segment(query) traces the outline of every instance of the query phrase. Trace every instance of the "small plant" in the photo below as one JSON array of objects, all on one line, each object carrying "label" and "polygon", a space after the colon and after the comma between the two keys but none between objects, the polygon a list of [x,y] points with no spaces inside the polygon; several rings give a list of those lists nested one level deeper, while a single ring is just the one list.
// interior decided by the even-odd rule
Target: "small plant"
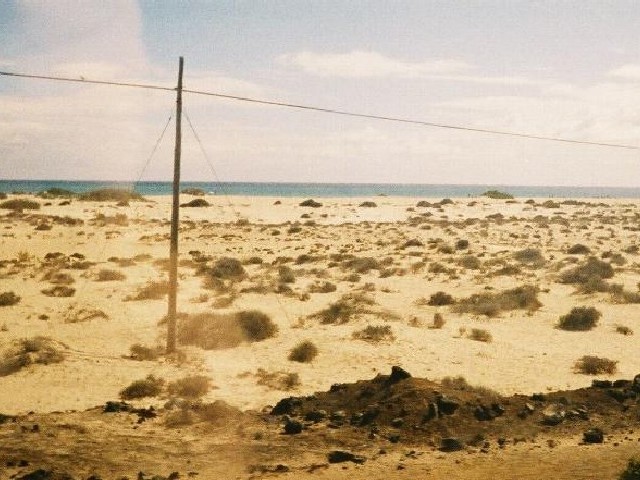
[{"label": "small plant", "polygon": [[492,342],[492,336],[490,332],[484,329],[473,328],[468,336],[471,340],[483,342],[488,343]]},{"label": "small plant", "polygon": [[191,187],[187,187],[189,188],[185,188],[180,192],[183,194],[197,196],[203,196],[205,195],[205,191],[199,188]]},{"label": "small plant", "polygon": [[245,277],[246,273],[240,261],[234,258],[224,257],[218,260],[209,271],[209,273],[212,277],[220,279],[239,280]]},{"label": "small plant", "polygon": [[331,282],[325,281],[326,282],[312,284],[309,288],[309,293],[329,293],[333,292],[337,290],[337,286]]},{"label": "small plant", "polygon": [[528,285],[522,286],[496,293],[483,292],[458,301],[454,306],[453,310],[458,313],[472,313],[478,315],[485,315],[491,317],[499,315],[502,311],[521,310],[525,310],[531,312],[535,311],[542,305],[537,298],[538,288]]},{"label": "small plant", "polygon": [[285,372],[281,371],[275,372],[269,372],[259,367],[255,375],[257,378],[257,385],[265,386],[272,389],[288,391],[293,389],[300,385],[301,383],[298,373]]},{"label": "small plant", "polygon": [[278,273],[279,281],[283,283],[295,283],[295,275],[293,269],[286,265],[281,265],[278,269]]},{"label": "small plant", "polygon": [[106,188],[89,191],[79,194],[79,199],[85,201],[106,201],[127,202],[133,200],[144,200],[144,198],[138,193],[131,190],[112,188]]},{"label": "small plant", "polygon": [[445,292],[439,291],[430,296],[428,301],[428,305],[433,306],[442,306],[454,304],[455,302],[454,298],[449,294]]},{"label": "small plant", "polygon": [[210,203],[206,201],[207,200],[201,198],[197,198],[185,203],[180,204],[181,209],[182,208],[197,207],[206,207],[210,206]]},{"label": "small plant", "polygon": [[574,244],[574,245],[570,247],[567,251],[568,254],[574,255],[589,254],[590,250],[586,245],[582,244]]},{"label": "small plant", "polygon": [[629,336],[633,335],[633,331],[630,327],[622,325],[616,325],[615,328],[616,333],[618,333],[625,336]]},{"label": "small plant", "polygon": [[211,386],[211,380],[209,377],[201,375],[194,375],[178,379],[168,384],[168,393],[173,396],[177,396],[183,398],[188,398],[193,399],[202,397],[207,394]]},{"label": "small plant", "polygon": [[76,290],[73,288],[61,285],[58,285],[51,288],[41,290],[41,293],[49,297],[60,298],[72,297],[75,293]]},{"label": "small plant", "polygon": [[466,255],[460,259],[459,263],[463,268],[472,269],[478,269],[482,266],[480,261],[476,256],[472,255]]},{"label": "small plant", "polygon": [[95,281],[121,281],[126,279],[126,275],[116,270],[108,269],[102,269],[96,273]]},{"label": "small plant", "polygon": [[147,347],[137,343],[130,346],[130,354],[129,358],[133,360],[140,361],[153,361],[158,359],[159,355],[159,349]]},{"label": "small plant", "polygon": [[157,300],[162,298],[168,294],[169,288],[169,283],[166,281],[151,281],[138,290],[136,295],[132,296],[128,296],[124,299],[128,301]]},{"label": "small plant", "polygon": [[506,200],[514,199],[514,195],[504,192],[503,192],[496,190],[490,190],[483,193],[482,196],[484,196],[491,199]]},{"label": "small plant", "polygon": [[127,387],[120,392],[120,398],[127,400],[158,396],[161,392],[165,383],[164,379],[149,374],[145,379],[137,380],[133,382]]},{"label": "small plant", "polygon": [[622,472],[618,478],[620,480],[640,480],[640,459],[633,458],[628,461],[627,468]]},{"label": "small plant", "polygon": [[545,261],[544,257],[539,249],[529,248],[518,251],[516,251],[513,256],[515,260],[520,263],[532,266],[541,266]]},{"label": "small plant", "polygon": [[26,338],[15,341],[12,347],[5,352],[0,362],[0,376],[6,376],[16,372],[23,368],[33,364],[38,364],[47,365],[62,362],[65,357],[64,353],[60,349],[60,343],[48,337],[36,336],[37,337]]},{"label": "small plant", "polygon": [[251,341],[261,341],[276,335],[278,331],[278,327],[273,322],[269,316],[259,311],[252,310],[250,311],[242,311],[237,314],[237,320],[247,339]]},{"label": "small plant", "polygon": [[375,258],[371,257],[358,257],[346,261],[343,265],[346,268],[348,268],[360,274],[364,274],[368,273],[371,269],[380,269],[381,267],[379,263]]},{"label": "small plant", "polygon": [[40,208],[40,204],[35,201],[23,199],[14,199],[10,200],[7,200],[1,203],[0,204],[0,208],[4,209],[8,209],[18,211],[28,209],[32,210]]},{"label": "small plant", "polygon": [[369,325],[363,329],[353,332],[353,338],[355,339],[362,340],[373,343],[383,341],[393,341],[395,337],[390,326],[388,325],[379,325],[377,326]]},{"label": "small plant", "polygon": [[322,207],[322,203],[320,203],[312,199],[308,199],[300,203],[299,206],[305,207],[309,207],[316,208]]},{"label": "small plant", "polygon": [[574,307],[569,314],[564,315],[560,317],[557,327],[561,329],[571,331],[587,331],[592,329],[597,326],[598,321],[602,314],[593,307],[581,307]]},{"label": "small plant", "polygon": [[611,375],[616,373],[617,369],[617,361],[590,355],[586,355],[577,360],[574,366],[574,372],[587,375],[595,375],[606,374]]},{"label": "small plant", "polygon": [[609,263],[598,260],[596,257],[589,257],[585,263],[562,273],[560,277],[560,283],[571,284],[585,284],[613,277],[614,273],[613,267]]},{"label": "small plant", "polygon": [[492,397],[499,398],[501,394],[489,388],[480,386],[476,386],[469,384],[463,376],[452,377],[446,376],[440,381],[441,385],[450,389],[474,393],[481,397]]},{"label": "small plant", "polygon": [[318,348],[316,347],[314,343],[308,340],[305,340],[296,345],[290,352],[288,356],[288,360],[303,363],[309,363],[313,361],[319,352]]},{"label": "small plant", "polygon": [[428,328],[435,329],[439,329],[443,328],[445,324],[445,320],[442,314],[437,312],[435,314],[434,312],[433,322],[431,326]]},{"label": "small plant", "polygon": [[460,239],[456,241],[455,245],[455,249],[458,250],[464,250],[469,248],[469,241],[465,239]]},{"label": "small plant", "polygon": [[20,300],[21,298],[12,291],[5,291],[7,292],[0,293],[0,306],[11,306],[17,304]]}]

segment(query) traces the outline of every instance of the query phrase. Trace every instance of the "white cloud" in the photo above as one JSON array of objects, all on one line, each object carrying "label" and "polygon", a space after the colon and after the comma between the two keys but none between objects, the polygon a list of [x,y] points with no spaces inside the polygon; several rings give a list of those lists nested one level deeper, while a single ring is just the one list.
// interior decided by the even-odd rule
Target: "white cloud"
[{"label": "white cloud", "polygon": [[450,59],[438,59],[420,62],[411,62],[394,59],[375,52],[361,51],[357,50],[349,53],[317,53],[306,51],[297,53],[281,55],[278,60],[281,64],[298,68],[310,74],[322,76],[330,76],[356,78],[374,77],[417,78],[429,75],[453,73],[467,70],[471,67],[466,62]]}]

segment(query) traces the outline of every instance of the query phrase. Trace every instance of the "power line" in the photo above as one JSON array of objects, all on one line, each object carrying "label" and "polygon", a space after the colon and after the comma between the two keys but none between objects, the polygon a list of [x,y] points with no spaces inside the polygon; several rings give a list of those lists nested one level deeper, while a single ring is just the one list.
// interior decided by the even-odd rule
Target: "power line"
[{"label": "power line", "polygon": [[[407,118],[399,117],[368,114],[316,106],[259,99],[200,90],[182,89],[184,93],[207,96],[251,103],[301,110],[344,116],[416,125],[428,127],[515,137],[533,140],[549,141],[576,144],[635,150],[640,150],[640,146],[625,144],[570,139],[525,133],[438,123]],[[169,91],[175,91],[177,88],[146,84],[92,80],[64,77],[23,74],[19,73],[0,71],[0,75],[15,77],[81,83],[128,87]]]}]

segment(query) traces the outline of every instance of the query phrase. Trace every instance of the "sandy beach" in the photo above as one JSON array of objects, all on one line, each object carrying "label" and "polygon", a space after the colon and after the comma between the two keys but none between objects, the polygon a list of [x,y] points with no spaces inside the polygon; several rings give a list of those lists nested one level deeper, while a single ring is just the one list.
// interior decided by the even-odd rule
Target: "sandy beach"
[{"label": "sandy beach", "polygon": [[[40,209],[0,212],[0,292],[14,292],[20,301],[0,307],[0,341],[6,359],[22,338],[46,337],[64,357],[60,362],[29,362],[21,368],[6,369],[0,379],[0,412],[6,415],[49,415],[53,412],[84,411],[119,398],[122,388],[151,374],[168,382],[199,374],[212,382],[202,402],[224,401],[243,411],[260,411],[288,396],[302,396],[329,390],[331,386],[386,375],[395,364],[417,377],[434,381],[461,376],[471,385],[484,387],[503,395],[528,395],[589,387],[594,379],[632,378],[640,372],[636,333],[640,328],[637,311],[639,274],[637,236],[640,201],[634,200],[494,200],[482,197],[450,200],[378,196],[374,198],[315,198],[316,207],[301,206],[304,198],[239,197],[182,195],[182,203],[202,197],[210,206],[181,208],[178,310],[187,321],[201,314],[233,315],[254,310],[266,315],[277,331],[267,338],[244,338],[223,347],[201,349],[197,341],[182,341],[179,358],[133,359],[131,347],[136,344],[161,352],[166,341],[166,286],[170,205],[169,197],[153,197],[118,207],[115,202],[94,202],[9,195],[9,199],[36,200]],[[601,315],[593,328],[581,331],[558,328],[560,318],[576,307],[594,307]],[[590,375],[576,370],[576,362],[585,355],[613,360],[615,372]],[[289,352],[302,341],[311,341],[318,353],[311,361],[289,361]],[[598,278],[572,280],[568,273],[590,262],[607,271]],[[166,393],[131,402],[161,410],[170,396]],[[234,259],[235,274],[215,268],[221,259]],[[522,286],[526,292],[514,300],[506,297]]]}]

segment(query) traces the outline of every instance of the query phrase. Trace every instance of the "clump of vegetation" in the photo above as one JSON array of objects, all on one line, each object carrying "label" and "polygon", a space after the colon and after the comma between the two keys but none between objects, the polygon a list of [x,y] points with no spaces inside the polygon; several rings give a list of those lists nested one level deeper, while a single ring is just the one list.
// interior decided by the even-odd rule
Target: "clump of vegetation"
[{"label": "clump of vegetation", "polygon": [[157,397],[161,393],[165,383],[164,379],[149,374],[145,379],[137,380],[132,383],[120,392],[120,398],[127,400],[144,398],[149,397]]},{"label": "clump of vegetation", "polygon": [[480,261],[476,256],[472,255],[465,255],[465,256],[461,258],[459,262],[460,266],[461,266],[468,269],[478,269],[482,266]]},{"label": "clump of vegetation", "polygon": [[613,277],[614,273],[613,267],[609,263],[599,260],[595,257],[589,257],[584,263],[568,270],[562,273],[559,279],[560,283],[569,284],[576,284],[580,286],[581,290],[587,293],[594,291],[605,291],[609,288],[603,280]]},{"label": "clump of vegetation", "polygon": [[448,293],[442,291],[438,291],[430,296],[428,301],[428,305],[433,306],[442,306],[454,304],[455,302],[454,298]]},{"label": "clump of vegetation", "polygon": [[278,269],[278,277],[280,282],[285,283],[295,283],[295,274],[293,270],[289,266],[285,265],[281,265]]},{"label": "clump of vegetation", "polygon": [[12,291],[8,291],[0,293],[0,306],[11,306],[17,304],[20,300],[21,298]]},{"label": "clump of vegetation", "polygon": [[336,302],[331,304],[325,309],[311,316],[320,319],[322,324],[341,324],[348,323],[352,317],[358,314],[365,313],[369,310],[365,307],[374,303],[371,298],[363,294],[348,294],[344,295]]},{"label": "clump of vegetation", "polygon": [[430,273],[437,274],[451,274],[455,273],[455,269],[449,268],[438,262],[431,262],[428,268],[428,272]]},{"label": "clump of vegetation", "polygon": [[241,263],[238,259],[229,257],[222,257],[216,261],[214,265],[209,270],[209,275],[215,278],[233,280],[240,280],[244,278],[246,274],[245,270]]},{"label": "clump of vegetation", "polygon": [[196,196],[203,196],[205,195],[205,191],[199,188],[191,187],[187,188],[185,188],[180,192],[183,194],[191,195]]},{"label": "clump of vegetation", "polygon": [[180,207],[184,208],[185,207],[206,207],[210,206],[210,203],[206,201],[207,200],[201,198],[197,198],[185,203],[180,204]]},{"label": "clump of vegetation", "polygon": [[152,348],[144,346],[138,343],[131,345],[130,350],[130,354],[129,358],[133,360],[140,361],[156,361],[159,357],[160,353],[158,348]]},{"label": "clump of vegetation", "polygon": [[337,286],[331,282],[325,281],[326,282],[316,283],[312,284],[309,288],[309,293],[329,293],[333,292],[337,290]]},{"label": "clump of vegetation", "polygon": [[76,197],[77,193],[70,190],[57,187],[53,187],[38,193],[38,197],[45,199],[56,199],[63,198],[67,199]]},{"label": "clump of vegetation", "polygon": [[157,300],[162,298],[169,293],[169,283],[166,281],[149,281],[147,284],[140,288],[136,294],[132,296],[125,297],[125,301]]},{"label": "clump of vegetation", "polygon": [[348,260],[343,263],[344,267],[355,271],[356,273],[363,274],[367,273],[371,270],[376,269],[380,269],[380,264],[375,258],[371,257],[357,257]]},{"label": "clump of vegetation", "polygon": [[628,463],[627,468],[618,476],[619,480],[640,480],[640,459],[631,458]]},{"label": "clump of vegetation", "polygon": [[6,193],[2,192],[0,192],[0,200],[5,200],[9,197],[8,196]]},{"label": "clump of vegetation", "polygon": [[232,314],[218,315],[209,313],[186,315],[180,315],[179,320],[178,339],[181,344],[196,346],[207,350],[229,348],[235,347],[244,341],[261,341],[276,335],[278,330],[277,325],[264,313],[257,311],[244,311]]},{"label": "clump of vegetation", "polygon": [[465,239],[461,239],[457,240],[454,246],[456,250],[464,250],[469,248],[469,241]]},{"label": "clump of vegetation", "polygon": [[404,249],[412,247],[420,247],[424,246],[424,244],[421,240],[417,239],[413,238],[415,239],[410,239],[404,242],[404,243],[401,248]]},{"label": "clump of vegetation", "polygon": [[392,331],[391,326],[387,325],[369,325],[364,328],[360,330],[354,331],[352,335],[354,339],[362,340],[373,343],[384,341],[393,341],[395,338]]},{"label": "clump of vegetation", "polygon": [[63,298],[72,297],[75,293],[75,289],[67,286],[61,285],[57,285],[51,288],[47,289],[40,290],[42,291],[40,292],[49,297],[59,298]]},{"label": "clump of vegetation", "polygon": [[98,281],[121,281],[126,279],[126,275],[116,270],[110,269],[102,269],[96,273],[95,280]]},{"label": "clump of vegetation", "polygon": [[515,310],[525,310],[531,312],[535,311],[542,305],[537,298],[538,288],[530,285],[522,286],[496,293],[483,292],[458,301],[453,308],[456,313],[472,313],[478,315],[485,315],[491,317],[499,315],[501,312]]},{"label": "clump of vegetation", "polygon": [[590,253],[590,249],[586,245],[577,243],[570,247],[567,251],[568,254],[576,255],[583,254],[588,254]]},{"label": "clump of vegetation", "polygon": [[611,302],[619,304],[640,304],[640,292],[635,292],[624,290],[624,285],[614,284],[609,287],[609,291],[611,292]]},{"label": "clump of vegetation", "polygon": [[522,250],[514,252],[514,259],[520,263],[532,266],[542,266],[546,260],[539,249],[527,248]]},{"label": "clump of vegetation", "polygon": [[514,195],[504,192],[503,192],[496,190],[488,190],[481,195],[491,199],[506,200],[514,199]]},{"label": "clump of vegetation", "polygon": [[489,397],[500,398],[500,393],[486,387],[470,385],[463,376],[452,377],[446,376],[440,381],[441,385],[450,389],[474,393],[480,397]]},{"label": "clump of vegetation", "polygon": [[573,331],[587,331],[597,327],[598,321],[602,314],[593,307],[583,307],[575,307],[567,314],[560,317],[557,327],[564,330]]},{"label": "clump of vegetation", "polygon": [[486,343],[490,343],[492,340],[492,336],[490,332],[484,329],[473,328],[468,336],[471,340],[478,341]]},{"label": "clump of vegetation", "polygon": [[615,328],[616,333],[618,333],[627,336],[633,335],[633,331],[630,327],[622,325],[616,325]]},{"label": "clump of vegetation", "polygon": [[320,203],[312,199],[308,199],[300,203],[299,206],[304,207],[308,207],[317,208],[322,207],[322,203]]},{"label": "clump of vegetation", "polygon": [[0,376],[6,376],[12,374],[29,365],[38,364],[47,365],[62,362],[65,357],[64,352],[60,350],[60,343],[48,337],[40,336],[30,338],[26,338],[15,341],[12,347],[5,352],[0,360]]},{"label": "clump of vegetation", "polygon": [[574,372],[587,375],[594,375],[607,374],[611,375],[616,373],[617,369],[617,361],[590,355],[585,355],[575,362],[574,367]]},{"label": "clump of vegetation", "polygon": [[144,200],[144,197],[135,191],[115,188],[104,188],[86,192],[79,194],[79,199],[85,201],[114,201],[118,202],[139,201]]},{"label": "clump of vegetation", "polygon": [[439,329],[443,328],[445,324],[445,320],[442,314],[438,312],[436,312],[435,314],[434,312],[433,322],[431,326],[428,328],[435,329]]},{"label": "clump of vegetation", "polygon": [[285,372],[281,371],[273,372],[269,372],[259,367],[255,375],[256,375],[258,385],[267,387],[272,389],[288,391],[293,389],[300,385],[301,383],[298,373]]},{"label": "clump of vegetation", "polygon": [[211,386],[211,380],[209,377],[201,375],[195,375],[189,376],[174,381],[168,384],[167,390],[170,395],[185,398],[194,399],[202,397],[207,394]]},{"label": "clump of vegetation", "polygon": [[313,361],[319,352],[318,348],[316,347],[314,343],[308,340],[305,340],[296,345],[290,352],[288,356],[288,360],[303,363],[309,363]]},{"label": "clump of vegetation", "polygon": [[0,208],[4,209],[8,209],[12,210],[19,211],[27,209],[31,210],[40,209],[40,203],[31,200],[23,199],[11,199],[0,203]]}]

